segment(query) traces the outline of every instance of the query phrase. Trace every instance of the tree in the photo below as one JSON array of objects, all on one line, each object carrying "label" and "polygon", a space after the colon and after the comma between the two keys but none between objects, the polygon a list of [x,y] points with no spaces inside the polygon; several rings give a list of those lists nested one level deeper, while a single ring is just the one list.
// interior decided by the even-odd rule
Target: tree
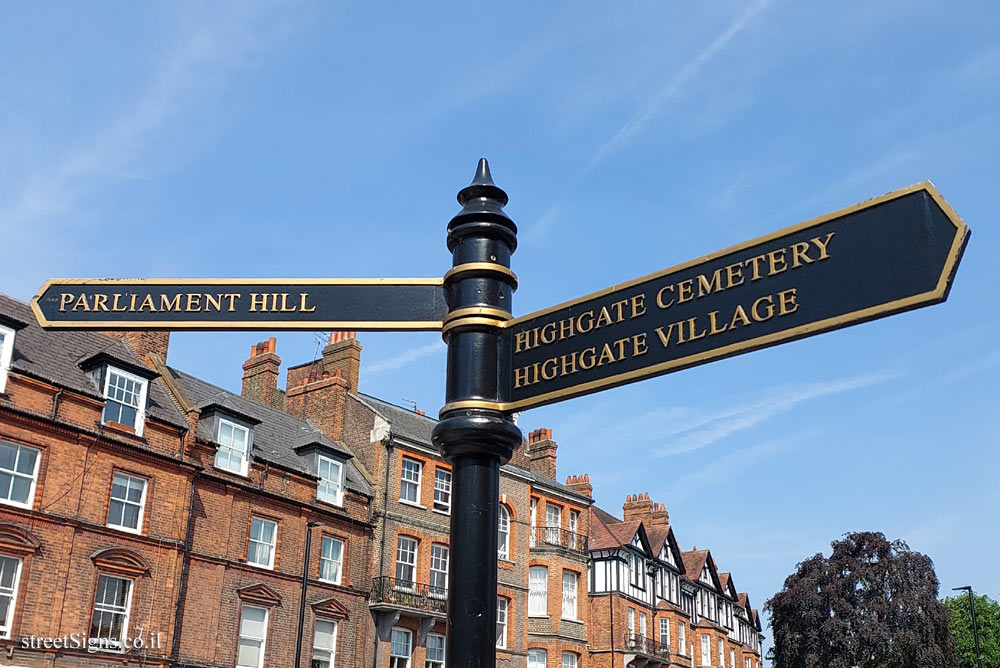
[{"label": "tree", "polygon": [[[1000,603],[984,595],[975,596],[975,608],[981,648],[983,668],[1000,668]],[[968,596],[964,594],[947,598],[942,601],[950,608],[951,614],[950,630],[955,642],[960,668],[978,668],[975,656],[975,644]]]},{"label": "tree", "polygon": [[929,557],[910,550],[904,541],[888,541],[881,532],[859,532],[845,535],[843,539],[831,543],[833,550],[829,559],[819,553],[797,565],[797,571],[786,579],[782,590],[766,602],[765,609],[770,615],[774,641],[774,667],[783,668],[956,668],[958,663],[949,629],[949,610],[937,597],[939,583]]}]

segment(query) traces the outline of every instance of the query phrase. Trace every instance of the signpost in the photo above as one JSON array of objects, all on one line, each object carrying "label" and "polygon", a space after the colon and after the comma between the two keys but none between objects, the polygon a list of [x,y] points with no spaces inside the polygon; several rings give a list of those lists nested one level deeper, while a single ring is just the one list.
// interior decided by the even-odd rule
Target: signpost
[{"label": "signpost", "polygon": [[440,330],[448,346],[446,401],[431,439],[452,466],[455,501],[451,518],[452,565],[449,571],[447,656],[462,668],[495,667],[496,570],[499,468],[523,442],[511,415],[515,412],[946,300],[970,231],[931,184],[925,182],[515,320],[511,300],[518,281],[509,267],[518,229],[503,210],[508,195],[494,184],[484,158],[471,184],[458,193],[461,210],[449,223],[447,242],[454,264],[442,279],[228,279],[50,280],[30,302],[41,325],[48,328],[233,330],[262,329]]}]

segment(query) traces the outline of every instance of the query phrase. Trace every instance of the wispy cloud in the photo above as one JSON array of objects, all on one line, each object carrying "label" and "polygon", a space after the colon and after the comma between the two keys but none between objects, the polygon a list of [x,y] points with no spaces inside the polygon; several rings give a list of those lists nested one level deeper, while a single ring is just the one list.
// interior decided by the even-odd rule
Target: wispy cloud
[{"label": "wispy cloud", "polygon": [[611,137],[601,144],[583,170],[571,180],[548,208],[531,227],[524,231],[527,236],[535,236],[544,233],[556,219],[566,197],[593,169],[610,155],[624,147],[643,131],[650,122],[665,112],[678,93],[698,76],[704,66],[723,50],[736,35],[748,27],[756,16],[769,6],[773,0],[755,0],[742,11],[733,21],[693,58],[687,62],[661,87],[656,90]]},{"label": "wispy cloud", "polygon": [[443,353],[446,349],[442,342],[435,342],[423,346],[410,348],[393,357],[376,362],[370,366],[366,367],[365,374],[372,375],[382,373],[398,369],[417,360],[434,354]]}]

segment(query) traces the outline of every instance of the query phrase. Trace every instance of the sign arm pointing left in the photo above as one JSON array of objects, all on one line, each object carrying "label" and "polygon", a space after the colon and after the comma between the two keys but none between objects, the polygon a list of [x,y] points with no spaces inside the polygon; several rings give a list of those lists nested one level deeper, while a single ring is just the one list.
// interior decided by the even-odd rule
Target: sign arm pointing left
[{"label": "sign arm pointing left", "polygon": [[443,280],[439,278],[305,279],[258,278],[239,279],[51,279],[45,283],[30,302],[40,325],[52,329],[138,330],[143,329],[202,330],[307,330],[346,329],[358,331],[440,331],[448,310]]}]

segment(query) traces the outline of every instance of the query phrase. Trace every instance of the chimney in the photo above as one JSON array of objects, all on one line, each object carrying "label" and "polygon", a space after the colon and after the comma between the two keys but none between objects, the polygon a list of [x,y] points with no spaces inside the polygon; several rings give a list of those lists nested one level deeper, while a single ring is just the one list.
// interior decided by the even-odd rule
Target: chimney
[{"label": "chimney", "polygon": [[155,368],[147,356],[151,353],[156,354],[162,362],[166,363],[169,343],[170,332],[166,330],[152,330],[148,331],[107,331],[102,333],[106,335],[123,341],[143,364],[151,368]]},{"label": "chimney", "polygon": [[669,514],[665,507],[665,505],[661,503],[654,503],[649,522],[649,526],[664,526],[669,525]]},{"label": "chimney", "polygon": [[565,485],[574,491],[587,497],[592,499],[592,493],[593,489],[589,479],[589,473],[577,476],[568,476]]},{"label": "chimney", "polygon": [[623,520],[626,522],[637,520],[641,520],[648,523],[651,518],[653,508],[653,504],[649,497],[648,493],[643,494],[629,495],[623,505]]},{"label": "chimney", "polygon": [[285,410],[285,395],[277,386],[281,361],[276,352],[276,339],[272,337],[266,341],[258,343],[251,348],[250,358],[243,364],[242,396],[247,399],[280,410]]},{"label": "chimney", "polygon": [[358,387],[362,346],[356,337],[356,331],[337,331],[330,334],[329,343],[322,352],[324,369],[335,375],[339,371],[341,376],[348,384],[348,390],[352,392],[358,392]]},{"label": "chimney", "polygon": [[541,428],[533,431],[529,434],[527,447],[528,469],[554,480],[556,476],[557,444],[552,438],[552,429]]}]

